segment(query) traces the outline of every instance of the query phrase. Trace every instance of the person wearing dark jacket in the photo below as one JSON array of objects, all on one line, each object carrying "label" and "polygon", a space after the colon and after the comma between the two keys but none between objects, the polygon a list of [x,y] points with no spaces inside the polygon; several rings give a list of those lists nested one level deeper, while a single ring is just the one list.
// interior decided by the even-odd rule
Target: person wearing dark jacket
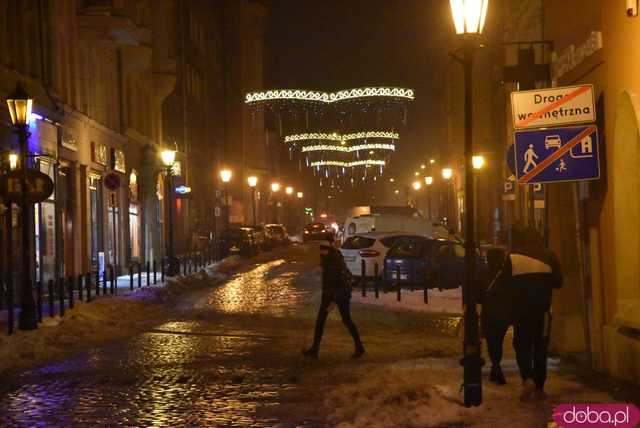
[{"label": "person wearing dark jacket", "polygon": [[495,292],[500,293],[508,304],[514,328],[514,338],[513,343],[516,354],[516,359],[523,382],[523,388],[520,398],[524,401],[534,398],[542,400],[545,396],[544,389],[547,373],[547,356],[551,324],[551,302],[553,289],[562,287],[563,280],[560,265],[554,253],[544,247],[538,234],[533,228],[513,231],[513,248],[494,284]]},{"label": "person wearing dark jacket", "polygon": [[303,351],[303,355],[313,358],[317,358],[326,320],[332,303],[336,305],[340,313],[343,323],[349,331],[354,341],[355,347],[355,351],[352,357],[357,358],[361,357],[365,352],[364,348],[359,336],[357,328],[351,317],[350,310],[351,289],[350,280],[350,274],[345,264],[341,253],[332,246],[330,242],[320,244],[322,275],[322,294],[320,306],[315,326],[314,341],[312,345],[309,349]]},{"label": "person wearing dark jacket", "polygon": [[496,247],[488,249],[486,257],[488,268],[486,281],[484,281],[488,288],[484,294],[482,302],[482,327],[484,336],[486,340],[488,353],[492,364],[490,375],[490,381],[496,384],[501,385],[505,384],[506,380],[501,368],[501,363],[503,352],[503,343],[508,329],[512,322],[512,317],[508,302],[504,295],[499,288],[497,289],[493,286],[504,265],[506,254],[505,250]]}]

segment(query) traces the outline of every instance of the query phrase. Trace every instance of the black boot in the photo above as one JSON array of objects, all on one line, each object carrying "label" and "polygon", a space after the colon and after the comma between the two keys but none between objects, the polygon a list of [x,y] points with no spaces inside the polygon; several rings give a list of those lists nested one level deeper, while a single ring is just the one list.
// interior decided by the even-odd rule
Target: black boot
[{"label": "black boot", "polygon": [[490,381],[495,384],[499,385],[503,385],[506,384],[506,380],[500,366],[492,366],[490,376]]},{"label": "black boot", "polygon": [[365,350],[362,344],[358,344],[360,345],[357,345],[355,351],[352,355],[352,358],[355,359],[361,358],[365,353]]},{"label": "black boot", "polygon": [[304,350],[302,350],[302,352],[303,356],[311,358],[316,359],[318,358],[318,354],[319,352],[317,348],[311,347],[311,348]]}]

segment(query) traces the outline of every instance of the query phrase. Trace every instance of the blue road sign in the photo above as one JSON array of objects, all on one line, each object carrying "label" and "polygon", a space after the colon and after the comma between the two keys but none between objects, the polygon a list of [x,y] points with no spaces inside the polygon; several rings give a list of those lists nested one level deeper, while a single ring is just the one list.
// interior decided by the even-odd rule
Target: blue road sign
[{"label": "blue road sign", "polygon": [[542,130],[520,131],[515,132],[515,148],[514,152],[517,184],[523,184],[591,180],[600,179],[597,126],[593,125],[556,128]]}]

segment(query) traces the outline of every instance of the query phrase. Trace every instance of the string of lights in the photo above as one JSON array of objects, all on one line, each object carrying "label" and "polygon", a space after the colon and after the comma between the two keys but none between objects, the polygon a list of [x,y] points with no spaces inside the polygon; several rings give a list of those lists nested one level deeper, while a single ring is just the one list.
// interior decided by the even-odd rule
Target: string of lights
[{"label": "string of lights", "polygon": [[367,87],[342,90],[335,92],[324,92],[294,89],[270,90],[250,93],[246,94],[245,103],[250,104],[264,101],[283,100],[293,100],[317,102],[328,104],[352,99],[374,97],[383,97],[398,98],[410,100],[414,100],[414,94],[413,89],[384,87]]},{"label": "string of lights", "polygon": [[288,143],[300,141],[307,141],[311,140],[318,141],[335,141],[339,142],[346,141],[374,138],[399,140],[399,135],[397,132],[389,131],[365,131],[361,132],[353,133],[342,135],[335,133],[307,133],[284,136],[284,142]]},{"label": "string of lights", "polygon": [[302,147],[301,152],[328,151],[335,151],[348,153],[363,150],[384,150],[395,151],[395,144],[379,144],[375,143],[373,144],[365,144],[353,146],[331,145],[315,145]]},{"label": "string of lights", "polygon": [[366,160],[361,160],[350,162],[346,162],[329,160],[317,161],[311,162],[310,167],[330,166],[349,167],[366,166],[386,166],[386,160],[378,160],[368,159]]}]

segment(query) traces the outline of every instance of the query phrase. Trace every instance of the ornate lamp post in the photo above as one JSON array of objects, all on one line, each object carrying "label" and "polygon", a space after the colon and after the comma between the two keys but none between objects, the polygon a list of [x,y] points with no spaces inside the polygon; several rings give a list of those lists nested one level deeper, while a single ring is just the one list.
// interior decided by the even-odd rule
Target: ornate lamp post
[{"label": "ornate lamp post", "polygon": [[[21,173],[20,177],[21,199],[21,211],[22,255],[21,311],[18,320],[18,328],[22,330],[32,330],[37,328],[37,321],[35,303],[32,284],[31,250],[30,215],[33,211],[32,204],[29,203],[27,189],[28,163],[27,165],[28,151],[27,145],[30,134],[28,130],[28,123],[31,113],[33,101],[26,93],[19,83],[15,90],[6,100],[10,115],[12,124],[18,136],[20,148],[20,163]],[[10,162],[17,162],[16,156]]]},{"label": "ornate lamp post", "polygon": [[477,293],[474,289],[476,254],[474,238],[474,198],[473,189],[474,181],[473,154],[472,87],[473,53],[475,49],[479,44],[478,39],[483,29],[485,21],[489,0],[449,0],[456,32],[463,41],[461,62],[464,68],[465,96],[464,108],[465,116],[465,264],[465,283],[463,289],[464,321],[464,336],[462,364],[464,368],[464,405],[468,407],[481,405],[482,399],[481,368],[482,364],[478,316],[476,305]]},{"label": "ornate lamp post", "polygon": [[428,207],[427,209],[428,215],[428,219],[432,219],[432,212],[431,191],[431,187],[433,184],[433,177],[431,176],[427,176],[423,179],[425,179],[426,190],[427,194],[427,203]]},{"label": "ornate lamp post", "polygon": [[276,223],[278,223],[278,209],[277,202],[275,199],[275,195],[279,192],[280,188],[280,184],[277,182],[273,182],[271,185],[271,195],[274,200],[273,199],[272,207],[273,205],[274,221]]},{"label": "ornate lamp post", "polygon": [[257,225],[256,216],[256,198],[255,191],[258,181],[258,177],[254,176],[249,176],[247,179],[250,189],[251,187],[252,195],[252,209],[253,221],[253,225]]},{"label": "ornate lamp post", "polygon": [[220,177],[224,185],[224,203],[225,211],[224,220],[225,230],[229,230],[229,212],[228,189],[228,184],[232,177],[232,170],[225,168],[220,171]]},{"label": "ornate lamp post", "polygon": [[446,219],[445,223],[448,227],[449,223],[449,219],[450,197],[449,195],[450,191],[450,181],[453,175],[453,170],[450,168],[443,168],[441,172],[442,175],[445,194],[444,211],[443,209],[444,216]]},{"label": "ornate lamp post", "polygon": [[173,184],[173,170],[175,163],[176,150],[166,149],[160,152],[160,157],[165,169],[165,188],[167,219],[167,232],[166,255],[165,266],[166,264],[166,275],[169,277],[175,276],[179,270],[179,264],[177,258],[175,257],[174,238],[173,211],[173,197],[174,193]]}]

